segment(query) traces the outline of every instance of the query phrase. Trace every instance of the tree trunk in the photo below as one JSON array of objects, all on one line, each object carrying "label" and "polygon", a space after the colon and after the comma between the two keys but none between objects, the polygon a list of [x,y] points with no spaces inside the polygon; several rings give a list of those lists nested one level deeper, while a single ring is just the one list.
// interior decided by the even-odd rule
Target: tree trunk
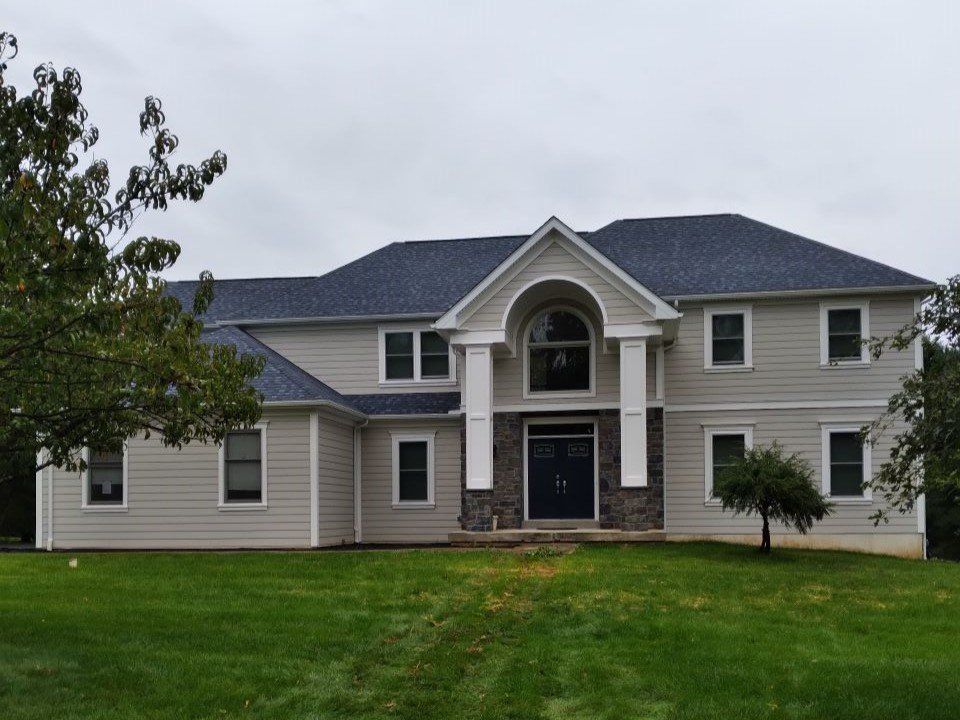
[{"label": "tree trunk", "polygon": [[762,553],[769,554],[771,551],[771,543],[769,523],[767,515],[763,515],[762,540],[760,549]]}]

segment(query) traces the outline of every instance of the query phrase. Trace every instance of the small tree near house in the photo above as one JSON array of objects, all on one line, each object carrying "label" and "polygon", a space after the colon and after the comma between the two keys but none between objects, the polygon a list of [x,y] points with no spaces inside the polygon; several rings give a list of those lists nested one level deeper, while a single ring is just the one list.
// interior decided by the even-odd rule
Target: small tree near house
[{"label": "small tree near house", "polygon": [[802,534],[806,534],[816,521],[820,521],[831,512],[831,505],[815,487],[813,481],[813,471],[808,462],[796,454],[785,457],[779,444],[775,442],[769,447],[757,447],[745,450],[744,456],[720,473],[714,484],[714,493],[720,500],[724,509],[732,510],[735,514],[758,515],[762,521],[761,551],[768,554],[771,550],[770,521],[782,522],[793,527]]}]

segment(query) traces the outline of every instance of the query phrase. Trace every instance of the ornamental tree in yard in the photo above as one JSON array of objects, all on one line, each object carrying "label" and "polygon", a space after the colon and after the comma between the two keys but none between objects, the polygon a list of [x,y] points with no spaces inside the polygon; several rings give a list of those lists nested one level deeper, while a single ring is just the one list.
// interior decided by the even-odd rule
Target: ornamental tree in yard
[{"label": "ornamental tree in yard", "polygon": [[32,91],[21,96],[5,77],[8,64],[17,54],[16,37],[0,32],[0,392],[0,455],[46,449],[36,469],[53,463],[75,470],[84,467],[79,451],[85,445],[118,452],[127,436],[156,433],[168,447],[194,441],[219,441],[230,427],[252,424],[260,415],[260,397],[248,384],[261,370],[262,360],[238,356],[231,347],[209,347],[201,341],[202,315],[212,299],[212,276],[204,272],[191,309],[185,310],[168,293],[160,273],[175,264],[181,247],[171,240],[149,237],[128,238],[135,219],[144,212],[165,210],[172,200],[200,201],[206,188],[226,170],[226,156],[218,151],[198,165],[169,165],[179,141],[166,127],[160,101],[148,96],[140,117],[140,131],[149,141],[148,162],[132,168],[113,193],[107,163],[101,159],[84,160],[99,136],[80,100],[81,78],[72,67],[58,73],[50,64],[36,67]]},{"label": "ornamental tree in yard", "polygon": [[720,500],[724,509],[733,510],[736,514],[757,515],[762,519],[762,532],[761,551],[767,553],[771,551],[770,521],[783,522],[805,535],[816,521],[820,521],[831,512],[831,505],[816,489],[813,483],[813,471],[809,464],[797,454],[785,457],[779,444],[775,442],[769,448],[759,447],[745,450],[744,456],[722,471],[714,484],[714,493]]},{"label": "ornamental tree in yard", "polygon": [[[872,339],[869,344],[872,355],[877,358],[888,349],[909,350],[918,337],[924,341],[924,367],[905,376],[901,390],[889,399],[887,411],[865,431],[874,440],[892,429],[895,424],[906,425],[905,429],[898,428],[894,433],[890,458],[870,481],[870,485],[895,509],[903,513],[914,507],[917,497],[928,489],[938,490],[945,496],[960,497],[960,276],[954,276],[938,287],[909,324],[890,337]],[[874,515],[875,520],[886,520],[885,512],[881,510]]]}]

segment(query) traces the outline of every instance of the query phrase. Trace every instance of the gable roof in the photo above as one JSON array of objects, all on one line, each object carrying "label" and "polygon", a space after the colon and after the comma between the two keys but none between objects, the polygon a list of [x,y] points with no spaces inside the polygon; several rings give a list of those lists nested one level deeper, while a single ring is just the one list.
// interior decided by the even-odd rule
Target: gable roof
[{"label": "gable roof", "polygon": [[[619,220],[593,232],[580,232],[579,236],[646,288],[662,298],[780,292],[881,288],[913,288],[933,286],[931,281],[740,215],[727,214]],[[204,320],[211,322],[227,322],[316,318],[409,317],[437,318],[447,311],[528,240],[529,235],[393,243],[320,277],[270,278],[215,281],[215,298]],[[170,282],[170,291],[189,307],[196,282]]]}]

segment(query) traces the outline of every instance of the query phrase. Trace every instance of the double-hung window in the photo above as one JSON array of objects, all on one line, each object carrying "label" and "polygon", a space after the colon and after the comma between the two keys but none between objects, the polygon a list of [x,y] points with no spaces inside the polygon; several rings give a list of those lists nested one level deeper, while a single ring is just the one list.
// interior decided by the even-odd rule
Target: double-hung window
[{"label": "double-hung window", "polygon": [[82,508],[122,510],[127,508],[127,483],[126,450],[118,452],[112,451],[102,451],[91,448],[87,450],[85,458],[87,465],[83,486],[82,501]]},{"label": "double-hung window", "polygon": [[435,433],[399,433],[392,433],[392,497],[394,507],[434,507],[434,453]]},{"label": "double-hung window", "polygon": [[704,369],[710,371],[734,371],[749,370],[753,368],[752,347],[752,308],[748,306],[736,307],[707,307],[704,311]]},{"label": "double-hung window", "polygon": [[822,475],[823,493],[835,501],[870,501],[872,497],[871,491],[866,485],[871,476],[871,449],[869,443],[863,441],[860,427],[853,425],[823,425],[822,430]]},{"label": "double-hung window", "polygon": [[437,333],[428,329],[381,328],[380,335],[381,360],[380,365],[380,380],[382,384],[430,383],[448,383],[454,380],[454,362],[451,350],[447,342]]},{"label": "double-hung window", "polygon": [[220,449],[220,507],[225,509],[251,507],[267,507],[266,438],[266,424],[260,423],[253,428],[228,432]]},{"label": "double-hung window", "polygon": [[720,477],[721,473],[736,462],[744,457],[745,450],[753,447],[753,426],[743,426],[704,427],[705,439],[705,491],[704,498],[706,503],[713,504],[720,503],[713,493],[715,480]]},{"label": "double-hung window", "polygon": [[848,365],[866,365],[869,361],[869,350],[865,342],[869,337],[869,307],[867,303],[845,304],[825,303],[820,306],[821,366],[834,367]]}]

